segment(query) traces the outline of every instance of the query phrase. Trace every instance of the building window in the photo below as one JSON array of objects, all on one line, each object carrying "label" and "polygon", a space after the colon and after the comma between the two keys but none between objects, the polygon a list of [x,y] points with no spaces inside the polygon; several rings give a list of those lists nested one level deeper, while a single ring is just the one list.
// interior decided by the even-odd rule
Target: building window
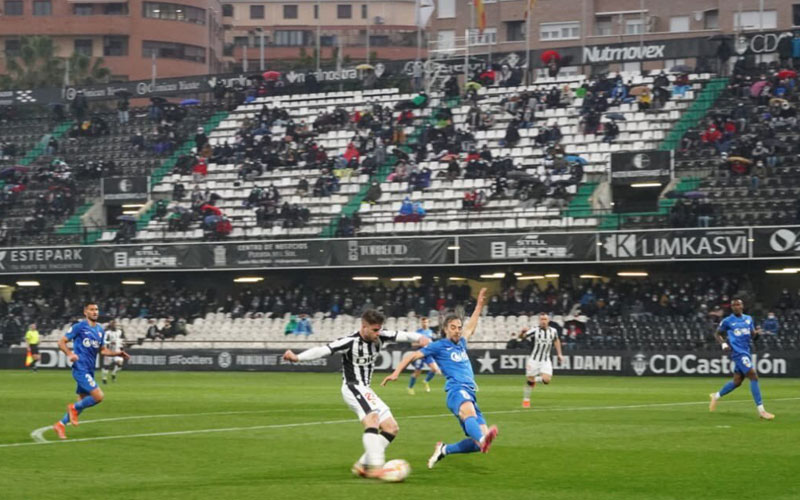
[{"label": "building window", "polygon": [[224,17],[233,17],[234,15],[234,6],[231,4],[223,4],[222,8],[222,12]]},{"label": "building window", "polygon": [[103,56],[128,56],[128,36],[105,36],[103,43]]},{"label": "building window", "polygon": [[712,10],[706,10],[704,13],[704,29],[719,29],[719,12],[716,8]]},{"label": "building window", "polygon": [[321,35],[320,38],[320,44],[321,46],[330,47],[337,46],[338,42],[336,35]]},{"label": "building window", "polygon": [[73,4],[73,14],[77,16],[91,16],[94,12],[94,8],[93,4]]},{"label": "building window", "polygon": [[249,36],[236,36],[233,38],[233,42],[234,46],[243,47],[249,47],[250,45],[250,40]]},{"label": "building window", "polygon": [[[763,11],[763,17],[759,11],[754,11],[734,12],[734,30],[749,29],[777,29],[777,12],[774,10],[769,10],[767,11]],[[761,25],[763,19],[763,27]]]},{"label": "building window", "polygon": [[506,41],[524,41],[526,33],[525,32],[526,25],[525,21],[511,21],[505,22],[506,28]]},{"label": "building window", "polygon": [[264,6],[262,5],[250,5],[250,19],[264,19]]},{"label": "building window", "polygon": [[48,16],[52,14],[52,5],[50,0],[35,0],[33,3],[33,16]]},{"label": "building window", "polygon": [[476,45],[480,45],[497,44],[497,39],[496,37],[497,33],[497,28],[486,28],[482,34],[478,31],[480,30],[476,28],[470,30],[469,35],[469,45],[472,46]]},{"label": "building window", "polygon": [[668,70],[669,69],[678,66],[686,65],[686,59],[681,58],[679,59],[666,59],[664,62],[664,68]]},{"label": "building window", "polygon": [[678,16],[670,18],[670,32],[686,32],[690,30],[690,23],[689,16]]},{"label": "building window", "polygon": [[319,5],[314,5],[313,8],[313,13],[314,19],[319,19]]},{"label": "building window", "polygon": [[168,3],[143,2],[143,17],[152,19],[171,20],[203,25],[206,23],[206,13],[204,9],[184,5]]},{"label": "building window", "polygon": [[568,22],[564,23],[540,23],[540,41],[546,41],[563,40],[576,39],[580,38],[580,22]]},{"label": "building window", "polygon": [[623,72],[633,72],[637,73],[641,72],[641,62],[637,61],[632,61],[634,62],[623,62],[622,69]]},{"label": "building window", "polygon": [[386,47],[390,46],[391,42],[389,35],[373,35],[369,37],[370,41],[370,47]]},{"label": "building window", "polygon": [[74,53],[79,54],[89,57],[93,57],[93,43],[92,39],[74,39]]},{"label": "building window", "polygon": [[337,19],[352,19],[352,6],[348,4],[344,5],[340,4],[341,5],[337,5]]},{"label": "building window", "polygon": [[298,19],[298,5],[283,5],[283,19]]},{"label": "building window", "polygon": [[644,33],[644,20],[640,18],[635,19],[629,19],[625,21],[625,35],[635,35]]},{"label": "building window", "polygon": [[104,4],[103,11],[104,15],[129,15],[128,4],[126,3],[110,3]]},{"label": "building window", "polygon": [[595,18],[595,35],[602,36],[609,36],[613,35],[613,21],[611,16],[599,16]]},{"label": "building window", "polygon": [[437,45],[439,51],[450,51],[454,49],[455,45],[455,30],[439,30],[437,33]]},{"label": "building window", "polygon": [[456,6],[455,0],[438,0],[438,9],[436,10],[437,18],[440,19],[455,18]]},{"label": "building window", "polygon": [[16,39],[6,39],[5,42],[5,57],[8,59],[14,58],[19,56],[21,48],[20,47],[20,40]]},{"label": "building window", "polygon": [[4,14],[7,16],[20,16],[24,14],[23,0],[5,0],[4,5]]},{"label": "building window", "polygon": [[368,9],[366,4],[363,4],[361,7],[361,17],[362,19],[366,19],[368,15]]},{"label": "building window", "polygon": [[142,53],[144,58],[150,58],[155,54],[156,58],[173,59],[185,60],[202,63],[206,62],[205,48],[203,47],[185,44],[168,42],[148,41],[142,41]]},{"label": "building window", "polygon": [[298,30],[276,30],[274,33],[274,42],[276,46],[302,46],[306,45],[306,31]]}]

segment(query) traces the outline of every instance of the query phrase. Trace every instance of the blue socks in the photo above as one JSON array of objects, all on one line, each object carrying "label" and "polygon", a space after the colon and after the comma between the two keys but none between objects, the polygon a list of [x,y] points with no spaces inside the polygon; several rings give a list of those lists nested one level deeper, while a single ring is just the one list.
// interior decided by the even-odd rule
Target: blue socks
[{"label": "blue socks", "polygon": [[79,414],[85,409],[93,406],[97,404],[97,403],[92,396],[87,396],[80,401],[75,404],[75,408]]},{"label": "blue socks", "polygon": [[480,448],[476,441],[471,438],[467,438],[457,443],[446,445],[445,450],[446,455],[452,454],[463,453],[471,453],[480,451]]},{"label": "blue socks", "polygon": [[70,420],[69,421],[69,416],[66,412],[64,416],[61,420],[61,423],[65,425],[69,424]]},{"label": "blue socks", "polygon": [[762,406],[762,398],[759,384],[759,380],[751,380],[750,385],[751,393],[754,401],[757,406]]},{"label": "blue socks", "polygon": [[727,382],[719,392],[719,396],[721,397],[733,391],[736,387],[732,381]]},{"label": "blue socks", "polygon": [[479,443],[483,435],[480,424],[477,417],[468,417],[464,422],[464,427],[468,436],[475,441]]},{"label": "blue socks", "polygon": [[425,383],[430,382],[430,380],[432,380],[436,374],[435,372],[431,370],[427,375],[425,379]]},{"label": "blue socks", "polygon": [[416,378],[415,376],[411,376],[409,380],[409,384],[408,386],[409,388],[413,388],[416,382]]}]

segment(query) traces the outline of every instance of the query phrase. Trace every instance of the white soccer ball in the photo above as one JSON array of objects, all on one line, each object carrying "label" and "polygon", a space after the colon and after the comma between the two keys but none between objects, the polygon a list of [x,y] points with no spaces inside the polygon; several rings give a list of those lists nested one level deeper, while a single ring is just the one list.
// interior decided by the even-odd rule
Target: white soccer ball
[{"label": "white soccer ball", "polygon": [[410,474],[411,468],[408,462],[402,459],[394,459],[385,463],[380,477],[382,481],[393,482],[401,482]]}]

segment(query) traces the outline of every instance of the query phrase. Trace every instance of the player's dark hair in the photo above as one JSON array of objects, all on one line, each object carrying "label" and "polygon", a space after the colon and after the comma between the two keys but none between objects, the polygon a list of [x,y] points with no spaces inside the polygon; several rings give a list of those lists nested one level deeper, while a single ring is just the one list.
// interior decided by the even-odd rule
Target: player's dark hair
[{"label": "player's dark hair", "polygon": [[95,301],[90,301],[92,300],[84,302],[84,309],[88,308],[91,305],[97,305],[99,304]]},{"label": "player's dark hair", "polygon": [[378,311],[373,309],[369,309],[363,313],[361,318],[365,323],[370,324],[375,324],[382,325],[385,321],[385,317],[382,313]]},{"label": "player's dark hair", "polygon": [[442,327],[443,335],[446,330],[450,322],[451,322],[455,320],[461,320],[460,316],[459,316],[455,314],[450,314],[446,316],[445,317],[442,323]]}]

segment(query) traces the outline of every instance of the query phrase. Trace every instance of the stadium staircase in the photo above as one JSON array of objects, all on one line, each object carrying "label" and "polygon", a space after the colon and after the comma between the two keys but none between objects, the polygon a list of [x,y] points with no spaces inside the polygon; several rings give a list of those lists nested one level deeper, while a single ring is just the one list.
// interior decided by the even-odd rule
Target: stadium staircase
[{"label": "stadium staircase", "polygon": [[[589,201],[598,183],[586,183],[581,186],[577,195],[564,212],[564,216],[575,217],[597,217],[599,222],[597,227],[601,230],[615,230],[619,229],[629,222],[647,220],[656,220],[667,216],[676,202],[676,198],[663,198],[659,200],[658,210],[653,212],[636,212],[623,215],[619,214],[594,214]],[[711,80],[703,89],[696,99],[676,123],[664,140],[658,147],[658,151],[668,151],[676,149],[686,131],[696,126],[714,105],[726,87],[729,80],[727,77],[718,77]],[[679,180],[674,192],[683,193],[697,189],[700,184],[700,179],[686,177]]]},{"label": "stadium staircase", "polygon": [[73,121],[65,121],[56,126],[50,134],[43,136],[34,148],[27,152],[23,158],[19,162],[20,165],[28,166],[32,163],[45,152],[48,143],[51,138],[59,139],[70,129],[73,124]]}]

